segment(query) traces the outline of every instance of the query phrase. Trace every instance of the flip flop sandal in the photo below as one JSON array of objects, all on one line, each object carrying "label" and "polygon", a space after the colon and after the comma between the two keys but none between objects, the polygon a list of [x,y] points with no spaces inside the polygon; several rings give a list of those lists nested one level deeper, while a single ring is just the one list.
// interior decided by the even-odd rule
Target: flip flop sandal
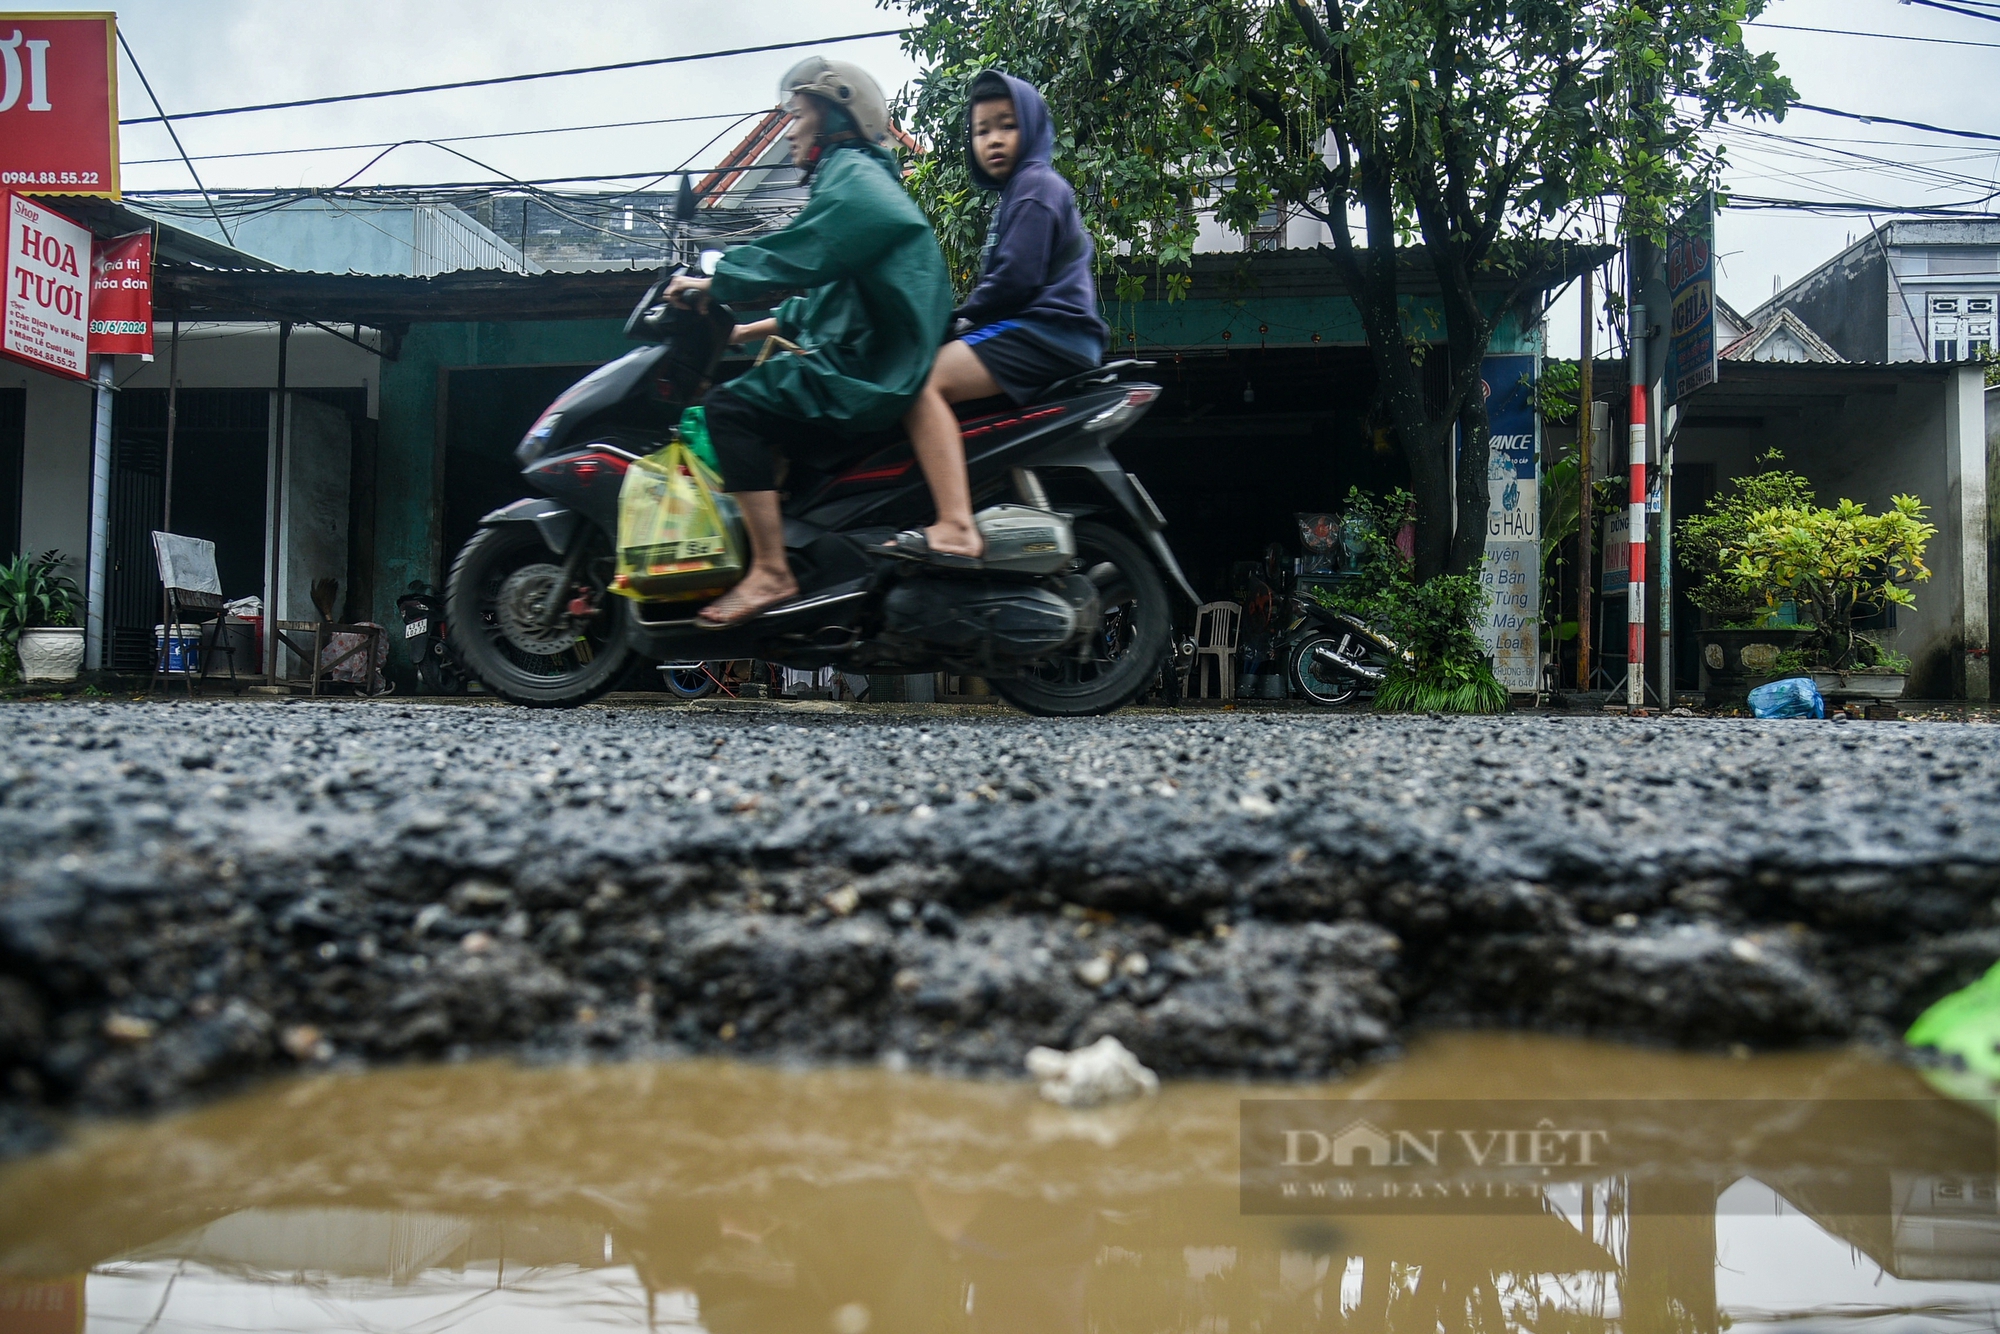
[{"label": "flip flop sandal", "polygon": [[939,568],[962,570],[980,570],[984,568],[983,558],[939,551],[932,549],[923,528],[915,528],[901,532],[891,540],[872,548],[878,553],[887,557],[932,565]]}]

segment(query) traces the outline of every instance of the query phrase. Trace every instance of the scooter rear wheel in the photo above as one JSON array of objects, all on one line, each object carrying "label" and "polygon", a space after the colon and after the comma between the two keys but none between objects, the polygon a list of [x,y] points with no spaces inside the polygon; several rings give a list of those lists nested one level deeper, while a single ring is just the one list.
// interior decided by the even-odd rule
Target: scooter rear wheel
[{"label": "scooter rear wheel", "polygon": [[593,528],[579,537],[593,542],[578,579],[594,590],[595,615],[582,619],[563,613],[549,624],[544,612],[551,598],[569,602],[576,590],[559,588],[564,556],[549,549],[533,524],[506,524],[479,530],[460,552],[449,579],[448,620],[464,663],[486,686],[510,701],[533,707],[575,707],[598,697],[618,684],[632,658],[623,600],[609,594],[602,585],[612,561],[609,541]]},{"label": "scooter rear wheel", "polygon": [[1300,641],[1289,656],[1289,668],[1294,687],[1301,696],[1321,705],[1334,706],[1350,703],[1360,695],[1361,687],[1357,679],[1351,675],[1322,667],[1316,653],[1322,647],[1339,654],[1342,647],[1342,637],[1325,634],[1314,634]]},{"label": "scooter rear wheel", "polygon": [[1170,646],[1172,627],[1168,591],[1150,555],[1124,534],[1102,525],[1083,523],[1075,527],[1081,569],[1097,586],[1103,619],[1094,640],[1079,652],[1075,647],[1019,676],[991,679],[992,690],[1012,705],[1034,715],[1060,717],[1105,714],[1127,705],[1150,687]]}]

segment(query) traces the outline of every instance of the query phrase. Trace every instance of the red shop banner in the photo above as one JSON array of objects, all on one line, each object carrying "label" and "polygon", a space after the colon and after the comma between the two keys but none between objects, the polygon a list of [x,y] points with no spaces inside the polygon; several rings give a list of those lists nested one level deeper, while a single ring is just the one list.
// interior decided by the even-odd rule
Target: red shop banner
[{"label": "red shop banner", "polygon": [[117,110],[115,14],[0,13],[0,188],[44,194],[120,196]]},{"label": "red shop banner", "polygon": [[153,353],[152,281],[153,234],[148,230],[93,242],[91,295],[89,300],[87,350],[93,354],[137,354],[149,356]]},{"label": "red shop banner", "polygon": [[0,282],[4,282],[4,298],[0,298],[0,353],[45,371],[81,379],[86,377],[92,235],[85,227],[20,195],[0,191],[0,208],[4,208],[4,262],[0,264]]}]

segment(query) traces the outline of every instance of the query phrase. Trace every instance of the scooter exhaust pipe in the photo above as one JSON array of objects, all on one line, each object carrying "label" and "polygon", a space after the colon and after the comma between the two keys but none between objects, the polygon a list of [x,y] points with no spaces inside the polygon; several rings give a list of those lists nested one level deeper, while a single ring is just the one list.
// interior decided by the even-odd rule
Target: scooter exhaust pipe
[{"label": "scooter exhaust pipe", "polygon": [[1385,679],[1385,669],[1344,658],[1327,646],[1319,646],[1314,651],[1315,661],[1323,666],[1374,684],[1379,684]]}]

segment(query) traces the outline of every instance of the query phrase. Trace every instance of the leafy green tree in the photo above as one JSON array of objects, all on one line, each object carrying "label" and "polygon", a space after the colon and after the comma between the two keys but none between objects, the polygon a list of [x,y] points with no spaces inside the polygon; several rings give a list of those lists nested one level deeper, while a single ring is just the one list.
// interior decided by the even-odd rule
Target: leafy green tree
[{"label": "leafy green tree", "polygon": [[[1726,116],[1780,114],[1793,93],[1770,59],[1745,49],[1739,23],[1761,11],[1765,0],[1046,0],[881,0],[907,8],[918,23],[906,43],[927,64],[903,113],[918,132],[946,149],[963,142],[963,91],[974,71],[995,66],[1038,84],[1058,124],[1057,167],[1074,183],[1120,302],[1186,295],[1199,209],[1240,230],[1274,206],[1297,208],[1327,223],[1335,240],[1329,259],[1361,312],[1379,388],[1420,502],[1419,575],[1474,569],[1484,549],[1488,429],[1478,367],[1500,322],[1575,264],[1570,244],[1598,234],[1602,200],[1624,199],[1621,226],[1658,237],[1667,217],[1717,180],[1721,153],[1702,132]],[[987,204],[969,182],[961,152],[939,151],[917,165],[911,184],[937,225],[958,282],[973,279]],[[1427,401],[1420,365],[1434,343],[1448,353],[1450,372],[1442,402]],[[1419,280],[1434,291],[1442,329],[1414,325],[1406,301]],[[1463,428],[1453,515],[1452,426]],[[1499,278],[1501,299],[1480,294]]]}]

